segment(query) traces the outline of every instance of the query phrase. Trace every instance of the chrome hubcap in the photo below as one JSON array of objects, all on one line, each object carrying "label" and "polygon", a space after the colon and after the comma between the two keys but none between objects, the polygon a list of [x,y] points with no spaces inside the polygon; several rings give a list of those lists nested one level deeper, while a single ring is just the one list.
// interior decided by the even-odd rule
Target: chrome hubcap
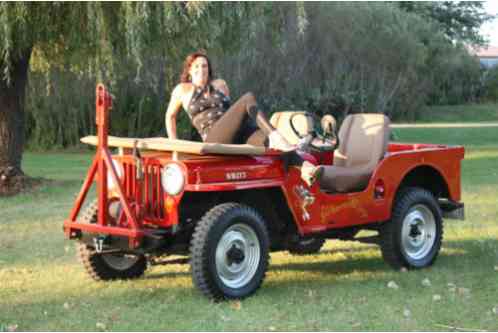
[{"label": "chrome hubcap", "polygon": [[139,261],[139,256],[134,255],[122,254],[102,254],[101,257],[106,263],[107,265],[116,270],[122,270],[120,271],[126,270],[130,268]]},{"label": "chrome hubcap", "polygon": [[434,216],[431,210],[427,206],[419,204],[412,207],[403,220],[401,235],[402,247],[407,256],[414,260],[418,260],[423,258],[431,251],[436,239],[436,225]]},{"label": "chrome hubcap", "polygon": [[239,288],[245,286],[254,276],[258,267],[260,259],[260,245],[256,234],[252,228],[244,224],[235,224],[226,230],[222,236],[217,246],[215,255],[216,267],[219,277],[226,286],[232,288]]}]

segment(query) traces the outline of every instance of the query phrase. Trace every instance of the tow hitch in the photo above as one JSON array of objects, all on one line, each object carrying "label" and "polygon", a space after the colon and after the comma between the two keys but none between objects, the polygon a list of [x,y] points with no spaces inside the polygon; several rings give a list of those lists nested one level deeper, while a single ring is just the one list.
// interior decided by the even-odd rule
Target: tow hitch
[{"label": "tow hitch", "polygon": [[96,236],[98,237],[94,237],[93,240],[95,251],[98,253],[102,253],[103,249],[104,242],[105,242],[107,237],[105,236]]}]

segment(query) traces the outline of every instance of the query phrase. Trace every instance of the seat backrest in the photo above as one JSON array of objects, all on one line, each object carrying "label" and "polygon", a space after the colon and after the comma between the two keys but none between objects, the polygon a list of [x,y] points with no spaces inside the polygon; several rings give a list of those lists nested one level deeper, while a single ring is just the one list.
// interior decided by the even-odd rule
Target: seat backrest
[{"label": "seat backrest", "polygon": [[385,153],[387,148],[390,130],[389,127],[390,121],[384,114],[356,114],[352,115],[348,115],[344,120],[339,131],[339,135],[340,144],[334,155],[334,166],[351,167],[363,165],[371,165],[373,169]]},{"label": "seat backrest", "polygon": [[274,113],[270,119],[270,123],[277,129],[279,133],[283,135],[286,140],[291,144],[298,144],[299,139],[292,129],[291,126],[291,117],[292,119],[292,123],[297,131],[302,135],[306,135],[313,130],[313,122],[311,118],[306,116],[304,111],[283,111]]}]

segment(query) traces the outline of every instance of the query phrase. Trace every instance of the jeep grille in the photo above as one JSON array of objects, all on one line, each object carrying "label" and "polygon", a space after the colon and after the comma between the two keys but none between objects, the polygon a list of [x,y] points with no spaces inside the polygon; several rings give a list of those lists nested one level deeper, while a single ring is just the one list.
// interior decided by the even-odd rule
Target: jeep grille
[{"label": "jeep grille", "polygon": [[144,209],[145,219],[150,221],[163,220],[165,216],[164,207],[164,194],[161,183],[161,166],[153,164],[146,164],[142,166],[143,172],[143,186],[139,186],[139,181],[137,180],[136,167],[134,164],[125,162],[123,165],[125,175],[123,184],[126,197],[131,199],[136,202],[143,204]]}]

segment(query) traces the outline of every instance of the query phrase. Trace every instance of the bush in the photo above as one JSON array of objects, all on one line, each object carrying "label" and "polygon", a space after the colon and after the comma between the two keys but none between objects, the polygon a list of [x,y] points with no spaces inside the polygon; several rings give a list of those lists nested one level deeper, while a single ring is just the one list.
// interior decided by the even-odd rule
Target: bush
[{"label": "bush", "polygon": [[[311,3],[304,5],[304,17],[295,16],[299,5],[290,4],[278,7],[270,18],[261,14],[255,24],[255,33],[249,36],[240,52],[224,58],[220,65],[238,93],[249,90],[255,91],[259,99],[269,109],[308,109],[318,114],[331,113],[340,118],[349,112],[379,112],[388,114],[393,118],[414,118],[420,108],[432,99],[443,100],[434,96],[435,88],[444,85],[438,81],[444,79],[448,82],[455,78],[443,73],[439,67],[445,65],[457,49],[439,31],[437,27],[416,15],[407,13],[388,3]],[[279,29],[281,33],[275,37],[269,30],[275,23],[275,17],[282,17]],[[446,91],[443,92],[453,98],[460,92]],[[445,73],[451,73],[456,65],[445,68]]]},{"label": "bush", "polygon": [[485,101],[494,102],[498,102],[498,66],[496,66],[483,72],[483,78],[482,99]]},{"label": "bush", "polygon": [[436,64],[431,67],[433,80],[432,88],[428,98],[428,105],[452,105],[476,102],[481,84],[481,70],[479,60],[474,56],[470,55],[465,47],[458,45],[448,49]]}]

